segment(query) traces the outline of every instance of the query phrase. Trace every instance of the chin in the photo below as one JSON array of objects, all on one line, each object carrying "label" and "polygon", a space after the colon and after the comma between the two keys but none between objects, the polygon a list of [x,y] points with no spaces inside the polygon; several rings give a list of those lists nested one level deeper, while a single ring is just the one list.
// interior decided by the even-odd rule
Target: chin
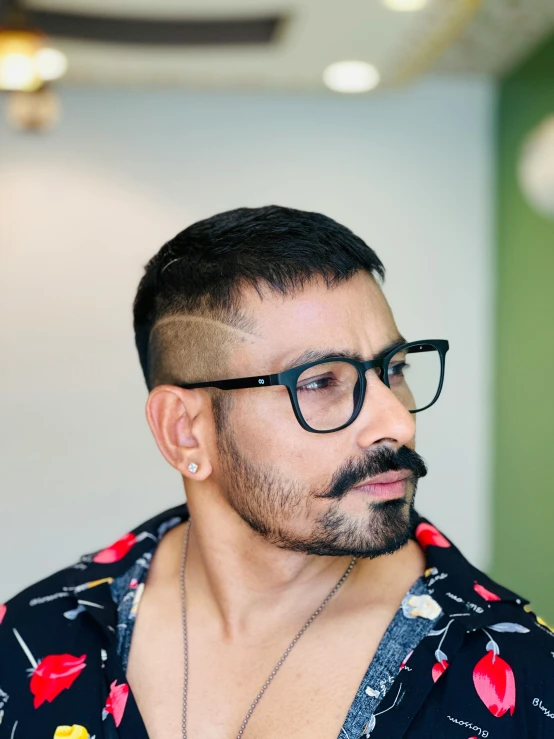
[{"label": "chin", "polygon": [[372,520],[370,527],[370,542],[367,555],[361,554],[359,556],[373,557],[385,554],[391,554],[404,546],[409,541],[414,524],[415,514],[413,505],[414,501],[413,497],[410,499],[402,498],[386,501],[377,501],[371,507]]},{"label": "chin", "polygon": [[363,515],[345,512],[339,505],[332,506],[317,523],[310,536],[301,538],[285,535],[282,531],[280,537],[272,542],[280,548],[323,556],[355,556],[361,558],[374,558],[387,554],[391,554],[404,546],[408,541],[412,532],[415,515],[413,511],[413,499],[400,498],[388,501],[379,501],[368,505]]}]

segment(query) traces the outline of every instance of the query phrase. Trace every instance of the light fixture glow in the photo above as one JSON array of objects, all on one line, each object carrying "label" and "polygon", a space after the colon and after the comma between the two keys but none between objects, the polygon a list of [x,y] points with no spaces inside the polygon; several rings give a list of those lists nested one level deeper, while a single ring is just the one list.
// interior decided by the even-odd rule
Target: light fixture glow
[{"label": "light fixture glow", "polygon": [[331,64],[324,70],[323,79],[328,88],[334,91],[344,93],[360,93],[368,91],[376,87],[379,83],[380,79],[380,75],[377,69],[372,65],[364,61],[348,60]]},{"label": "light fixture glow", "polygon": [[428,4],[428,0],[383,0],[384,5],[390,9],[399,12],[414,12],[423,9]]},{"label": "light fixture glow", "polygon": [[5,90],[15,91],[16,90],[31,90],[36,86],[35,73],[35,69],[32,58],[23,53],[11,53],[0,58],[0,87]]},{"label": "light fixture glow", "polygon": [[42,36],[32,31],[0,29],[0,89],[9,90],[24,90],[29,91],[37,89],[43,83],[37,74],[34,60],[36,52],[42,47]]},{"label": "light fixture glow", "polygon": [[38,73],[42,80],[49,81],[57,79],[64,75],[68,66],[66,56],[59,50],[52,48],[42,48],[36,53],[35,58],[36,68]]},{"label": "light fixture glow", "polygon": [[45,36],[39,31],[31,29],[22,29],[0,28],[0,90],[30,92],[38,90],[44,83],[61,77],[67,69],[67,60],[64,54],[56,49],[44,47]]}]

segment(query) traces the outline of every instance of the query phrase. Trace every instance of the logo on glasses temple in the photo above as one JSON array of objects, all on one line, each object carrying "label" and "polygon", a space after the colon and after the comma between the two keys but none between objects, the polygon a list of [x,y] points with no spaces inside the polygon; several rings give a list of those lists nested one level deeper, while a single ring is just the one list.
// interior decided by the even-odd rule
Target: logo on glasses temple
[{"label": "logo on glasses temple", "polygon": [[264,380],[263,379],[259,379],[258,382],[260,384],[264,384]]}]

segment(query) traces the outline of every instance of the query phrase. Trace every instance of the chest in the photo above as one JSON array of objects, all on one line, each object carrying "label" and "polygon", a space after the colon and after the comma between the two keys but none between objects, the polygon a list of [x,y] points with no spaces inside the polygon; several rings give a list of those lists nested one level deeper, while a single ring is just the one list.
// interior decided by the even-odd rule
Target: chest
[{"label": "chest", "polygon": [[[244,739],[278,739],[298,737],[302,739],[337,739],[346,716],[366,671],[395,612],[394,608],[380,607],[338,623],[320,615],[300,638],[278,670],[254,710],[244,731]],[[279,634],[263,644],[245,644],[234,646],[209,638],[200,624],[189,623],[189,670],[187,712],[187,735],[193,739],[235,739],[250,708],[294,635]],[[141,616],[135,627],[127,675],[150,739],[180,739],[184,664],[182,631],[179,618],[170,619],[162,630],[157,628],[143,603]]]}]

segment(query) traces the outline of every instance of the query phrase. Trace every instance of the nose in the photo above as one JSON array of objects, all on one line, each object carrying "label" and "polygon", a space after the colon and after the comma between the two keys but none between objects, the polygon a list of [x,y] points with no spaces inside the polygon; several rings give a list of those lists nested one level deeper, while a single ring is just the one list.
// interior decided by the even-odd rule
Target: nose
[{"label": "nose", "polygon": [[357,433],[357,440],[360,447],[367,448],[387,442],[396,448],[404,445],[413,447],[416,427],[415,415],[411,413],[377,375],[374,370],[369,370],[366,374],[366,392],[362,407],[358,416],[352,425]]}]

